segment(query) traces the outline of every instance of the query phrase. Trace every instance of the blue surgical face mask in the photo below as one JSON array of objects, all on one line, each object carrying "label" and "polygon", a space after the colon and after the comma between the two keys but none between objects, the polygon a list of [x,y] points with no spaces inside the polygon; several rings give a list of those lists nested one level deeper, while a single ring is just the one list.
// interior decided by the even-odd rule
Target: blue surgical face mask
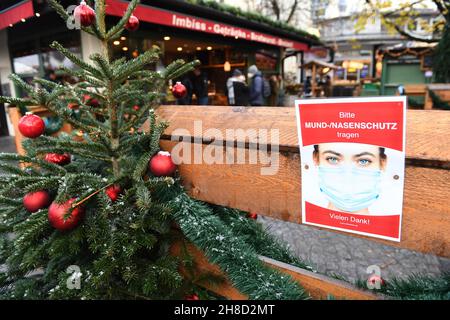
[{"label": "blue surgical face mask", "polygon": [[380,192],[381,174],[380,170],[358,168],[354,166],[344,166],[328,167],[318,166],[319,182],[319,186],[321,191],[329,201],[335,205],[340,210],[348,212],[355,212],[369,207],[379,196]]}]

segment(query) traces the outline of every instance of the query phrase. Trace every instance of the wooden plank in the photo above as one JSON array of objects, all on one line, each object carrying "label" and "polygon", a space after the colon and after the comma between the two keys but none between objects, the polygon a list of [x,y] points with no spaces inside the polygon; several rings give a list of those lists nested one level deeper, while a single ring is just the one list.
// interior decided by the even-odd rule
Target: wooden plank
[{"label": "wooden plank", "polygon": [[259,256],[261,260],[271,267],[289,275],[306,289],[313,299],[327,299],[330,295],[335,299],[368,300],[383,299],[385,297],[370,292],[358,289],[346,282],[338,280],[300,268],[262,256]]},{"label": "wooden plank", "polygon": [[[371,292],[358,289],[348,283],[315,273],[283,263],[260,255],[260,259],[270,267],[275,269],[292,277],[292,279],[300,284],[310,295],[314,299],[326,299],[330,295],[337,299],[371,300],[384,298],[383,296],[374,294]],[[213,285],[207,282],[201,282],[197,284],[215,293],[232,300],[247,300],[249,297],[241,293],[235,288],[232,285],[218,266],[210,263],[202,251],[190,243],[186,243],[186,248],[193,257],[197,267],[197,271],[203,273],[209,273],[226,278],[225,282]],[[179,242],[174,244],[171,249],[171,254],[175,255],[179,255],[183,244]],[[180,271],[185,274],[183,270]]]},{"label": "wooden plank", "polygon": [[15,142],[17,153],[22,155],[25,153],[22,146],[22,141],[24,138],[18,129],[18,123],[21,117],[21,115],[19,109],[15,107],[9,107],[8,110],[9,116],[14,129],[15,137]]},{"label": "wooden plank", "polygon": [[[278,129],[280,136],[279,146],[281,151],[298,152],[298,143],[295,114],[294,108],[260,107],[253,108],[218,106],[161,106],[157,111],[160,117],[168,121],[170,125],[166,132],[165,138],[169,139],[174,132],[180,132],[180,128],[187,130],[193,137],[202,138],[206,141],[210,140],[215,132],[204,132],[211,128],[216,128],[225,136],[226,130],[231,128],[252,129]],[[450,112],[438,110],[407,110],[406,144],[406,157],[413,165],[436,166],[443,166],[450,169],[450,139],[443,139],[447,134],[450,127]],[[201,131],[194,133],[194,125],[200,126],[199,122],[193,122],[201,120]]]},{"label": "wooden plank", "polygon": [[[179,166],[180,173],[183,178],[183,183],[190,196],[207,202],[254,212],[274,218],[301,224],[301,183],[300,160],[299,154],[293,153],[280,153],[279,158],[279,169],[276,175],[261,175],[261,169],[265,165],[248,163],[242,164],[183,164]],[[405,184],[401,243],[353,234],[351,236],[363,238],[389,245],[450,258],[450,208],[449,204],[450,176],[450,170],[427,168],[408,166],[405,173]],[[171,151],[177,141],[160,140],[161,147],[165,150]],[[330,231],[348,235],[348,233],[326,229]],[[191,147],[192,155],[194,152],[194,143]],[[250,152],[246,150],[246,160]],[[202,152],[206,148],[202,145]]]}]

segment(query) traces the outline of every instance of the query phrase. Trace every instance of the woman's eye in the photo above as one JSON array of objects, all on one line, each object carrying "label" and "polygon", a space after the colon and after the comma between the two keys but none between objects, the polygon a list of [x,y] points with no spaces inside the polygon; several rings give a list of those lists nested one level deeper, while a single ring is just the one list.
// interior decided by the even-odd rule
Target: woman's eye
[{"label": "woman's eye", "polygon": [[372,161],[367,159],[360,159],[359,158],[358,163],[361,166],[365,166],[369,165]]},{"label": "woman's eye", "polygon": [[339,160],[337,157],[330,156],[326,158],[326,161],[330,163],[331,164],[338,164]]}]

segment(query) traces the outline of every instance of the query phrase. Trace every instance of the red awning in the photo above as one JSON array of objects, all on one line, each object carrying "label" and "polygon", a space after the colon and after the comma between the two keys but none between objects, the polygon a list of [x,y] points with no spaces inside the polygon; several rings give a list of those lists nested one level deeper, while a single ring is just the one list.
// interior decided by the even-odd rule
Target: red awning
[{"label": "red awning", "polygon": [[[240,39],[268,44],[281,47],[292,48],[301,51],[308,51],[308,44],[259,32],[223,23],[201,18],[170,11],[146,5],[138,5],[133,14],[142,21],[179,28],[188,29],[193,31],[202,32]],[[109,15],[122,17],[129,3],[119,0],[106,0],[106,13]]]},{"label": "red awning", "polygon": [[0,12],[0,30],[7,28],[9,26],[29,17],[34,16],[34,11],[33,7],[32,0],[26,0],[19,3]]}]

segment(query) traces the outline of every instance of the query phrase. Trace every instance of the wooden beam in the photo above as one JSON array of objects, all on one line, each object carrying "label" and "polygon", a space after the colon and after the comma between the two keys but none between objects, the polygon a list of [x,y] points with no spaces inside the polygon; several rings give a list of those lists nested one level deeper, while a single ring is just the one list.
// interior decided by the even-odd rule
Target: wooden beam
[{"label": "wooden beam", "polygon": [[291,276],[296,281],[310,294],[313,299],[326,299],[331,297],[335,299],[368,300],[384,299],[384,297],[371,292],[358,289],[348,283],[319,274],[268,258],[269,257],[260,256],[261,260],[271,267]]},{"label": "wooden beam", "polygon": [[[283,263],[264,256],[259,256],[260,260],[267,264],[268,266],[288,275],[302,286],[313,299],[326,299],[331,296],[336,299],[370,300],[381,299],[385,298],[372,292],[359,289],[348,283],[315,273]],[[210,263],[204,253],[191,243],[186,243],[186,248],[193,257],[197,267],[197,271],[203,274],[208,273],[225,278],[225,282],[218,284],[213,284],[206,282],[201,282],[197,284],[217,294],[232,300],[247,300],[249,297],[241,293],[235,288],[232,285],[218,266]],[[177,243],[171,247],[171,253],[175,255],[180,255],[182,243]]]},{"label": "wooden beam", "polygon": [[[192,136],[207,141],[211,140],[211,133],[205,132],[210,128],[214,128],[220,131],[225,137],[226,129],[239,128],[244,130],[253,129],[278,129],[280,134],[279,141],[280,151],[286,151],[294,153],[299,153],[295,114],[294,108],[267,107],[255,107],[201,106],[161,106],[157,111],[158,115],[169,122],[169,127],[165,132],[165,139],[171,139],[172,135],[176,135],[180,128],[185,129],[190,132]],[[408,110],[406,120],[406,157],[413,165],[450,168],[450,139],[443,139],[448,133],[450,121],[450,112],[438,110]],[[194,121],[201,121],[201,132],[194,132]],[[238,142],[244,141],[234,140]]]}]

